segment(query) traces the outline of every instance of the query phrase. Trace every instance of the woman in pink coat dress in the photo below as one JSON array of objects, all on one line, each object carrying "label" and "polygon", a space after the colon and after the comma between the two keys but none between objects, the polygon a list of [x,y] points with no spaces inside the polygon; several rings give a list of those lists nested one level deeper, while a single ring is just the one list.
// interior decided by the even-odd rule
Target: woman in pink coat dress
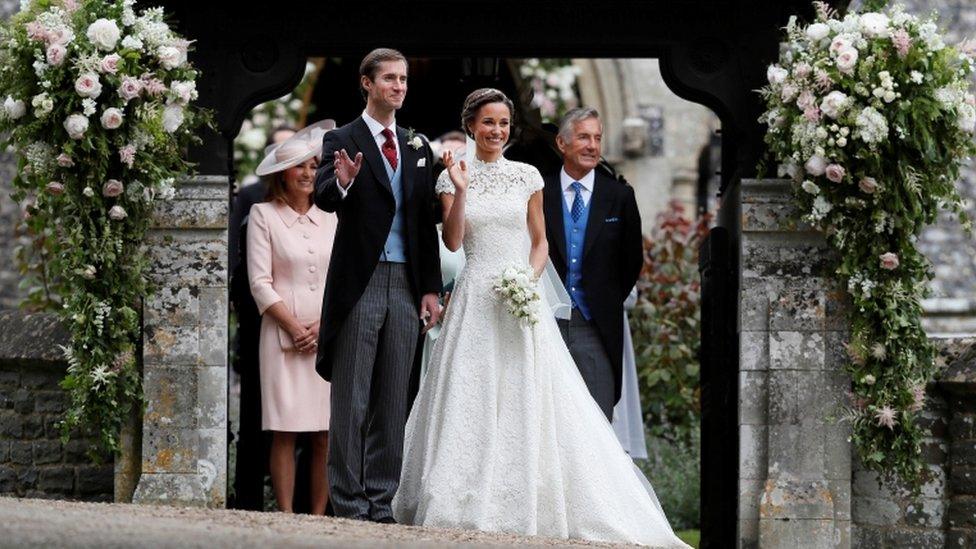
[{"label": "woman in pink coat dress", "polygon": [[312,203],[313,185],[324,133],[335,126],[331,120],[304,129],[271,150],[256,171],[259,176],[273,174],[267,202],[255,204],[250,210],[247,233],[247,264],[251,291],[262,317],[259,353],[262,405],[262,429],[273,431],[270,468],[276,500],[281,511],[292,512],[295,476],[295,439],[299,432],[312,432],[311,510],[313,514],[324,514],[328,499],[326,471],[330,406],[330,385],[316,373],[315,368],[319,323],[325,283],[337,224],[335,215],[320,210]]}]

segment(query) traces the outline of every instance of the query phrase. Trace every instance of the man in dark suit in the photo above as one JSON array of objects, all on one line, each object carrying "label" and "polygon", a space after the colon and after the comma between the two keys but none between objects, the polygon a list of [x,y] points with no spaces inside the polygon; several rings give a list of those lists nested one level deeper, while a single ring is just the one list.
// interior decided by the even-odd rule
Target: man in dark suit
[{"label": "man in dark suit", "polygon": [[623,345],[623,303],[637,280],[643,261],[641,223],[633,189],[597,170],[601,155],[602,126],[596,109],[578,108],[567,113],[561,122],[556,142],[563,157],[563,168],[545,178],[544,207],[550,256],[571,297],[573,308],[570,320],[558,320],[561,332],[591,394],[608,418],[612,421],[613,408],[621,393]]},{"label": "man in dark suit", "polygon": [[405,424],[409,408],[409,382],[419,335],[439,320],[438,294],[441,288],[438,242],[433,209],[432,152],[424,140],[396,125],[395,112],[402,106],[407,88],[407,61],[401,53],[388,49],[377,49],[367,55],[360,66],[360,84],[367,103],[361,118],[326,134],[323,143],[322,160],[316,180],[315,202],[321,209],[338,214],[338,226],[326,285],[318,343],[317,372],[332,383],[329,462],[331,500],[337,516],[381,522],[393,522],[391,502],[399,483]]}]

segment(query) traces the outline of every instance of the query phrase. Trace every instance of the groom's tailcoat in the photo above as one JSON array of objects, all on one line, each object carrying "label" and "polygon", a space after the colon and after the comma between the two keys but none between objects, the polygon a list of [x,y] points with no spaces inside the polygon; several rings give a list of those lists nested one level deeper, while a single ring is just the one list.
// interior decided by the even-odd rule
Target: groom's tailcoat
[{"label": "groom's tailcoat", "polygon": [[[325,134],[320,165],[316,177],[315,204],[324,210],[337,213],[338,224],[327,278],[321,317],[316,370],[325,380],[331,380],[335,339],[345,319],[362,296],[379,261],[396,213],[396,204],[390,179],[384,167],[385,162],[365,121],[360,117],[354,121]],[[396,127],[402,170],[402,186],[406,266],[415,303],[418,311],[421,297],[428,293],[438,293],[441,288],[438,242],[433,207],[432,154],[427,143],[417,150],[408,142],[406,129]],[[352,160],[358,152],[363,154],[363,164],[345,198],[341,196],[334,168],[334,153],[344,148]]]},{"label": "groom's tailcoat", "polygon": [[[594,187],[591,195],[583,249],[582,284],[591,317],[613,367],[614,375],[614,401],[619,400],[621,389],[623,350],[623,303],[636,282],[643,264],[641,221],[633,190],[630,186],[603,174],[598,170],[595,175]],[[564,193],[560,179],[560,172],[544,177],[544,209],[547,237],[551,259],[561,279],[566,282],[568,268],[567,242],[564,227]]]}]

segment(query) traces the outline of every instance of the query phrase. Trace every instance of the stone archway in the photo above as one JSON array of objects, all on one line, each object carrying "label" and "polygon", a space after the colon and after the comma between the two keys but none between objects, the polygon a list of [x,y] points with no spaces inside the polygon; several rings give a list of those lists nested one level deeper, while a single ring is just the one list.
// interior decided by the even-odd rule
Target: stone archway
[{"label": "stone archway", "polygon": [[[326,54],[359,56],[381,43],[418,56],[570,57],[575,58],[652,57],[660,59],[661,72],[670,89],[683,98],[705,105],[720,116],[723,131],[722,178],[723,206],[719,221],[732,237],[726,242],[733,259],[739,244],[738,179],[751,174],[762,149],[762,132],[756,121],[761,106],[754,92],[764,82],[765,64],[776,56],[780,30],[790,14],[811,12],[807,1],[789,0],[756,12],[747,0],[682,2],[548,2],[495,4],[480,10],[448,2],[424,1],[393,5],[397,17],[380,17],[382,6],[374,3],[309,8],[304,2],[278,2],[273,10],[262,4],[236,4],[231,12],[216,3],[165,1],[186,35],[197,38],[195,61],[204,74],[199,86],[201,104],[215,109],[218,132],[203,135],[203,144],[191,153],[202,175],[186,181],[177,200],[160,214],[154,236],[159,294],[147,301],[144,354],[146,394],[150,401],[142,431],[142,476],[135,494],[137,500],[222,506],[225,500],[226,458],[226,352],[226,218],[231,152],[230,144],[246,112],[259,102],[283,95],[300,80],[306,57]],[[736,544],[738,448],[725,439],[736,431],[736,360],[703,364],[706,391],[715,405],[704,404],[703,450],[712,460],[703,473],[702,547],[727,547]],[[737,320],[737,278],[731,276],[724,294],[712,297],[725,302],[723,324],[734,327]],[[711,356],[738,357],[738,338],[711,341]]]}]

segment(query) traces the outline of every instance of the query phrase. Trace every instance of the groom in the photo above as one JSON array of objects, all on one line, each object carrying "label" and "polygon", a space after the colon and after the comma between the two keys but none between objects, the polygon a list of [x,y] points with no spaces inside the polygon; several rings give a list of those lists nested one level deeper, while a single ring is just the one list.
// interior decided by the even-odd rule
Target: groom
[{"label": "groom", "polygon": [[573,308],[570,320],[557,320],[564,339],[591,394],[610,421],[621,392],[623,349],[623,304],[638,278],[643,262],[641,223],[633,188],[596,170],[601,158],[602,124],[595,108],[577,108],[568,112],[562,119],[556,141],[563,158],[563,169],[545,178],[544,209],[550,257],[571,298]]},{"label": "groom", "polygon": [[337,516],[379,522],[394,522],[390,505],[399,483],[405,424],[409,409],[408,387],[419,334],[437,322],[441,313],[437,298],[441,287],[438,242],[433,210],[432,154],[428,144],[395,124],[395,113],[402,106],[407,89],[407,61],[397,50],[381,48],[368,53],[360,65],[360,86],[367,103],[361,118],[324,135],[321,165],[316,178],[315,204],[324,210],[337,213],[338,225],[324,296],[316,369],[332,386],[328,469],[332,504]]}]

